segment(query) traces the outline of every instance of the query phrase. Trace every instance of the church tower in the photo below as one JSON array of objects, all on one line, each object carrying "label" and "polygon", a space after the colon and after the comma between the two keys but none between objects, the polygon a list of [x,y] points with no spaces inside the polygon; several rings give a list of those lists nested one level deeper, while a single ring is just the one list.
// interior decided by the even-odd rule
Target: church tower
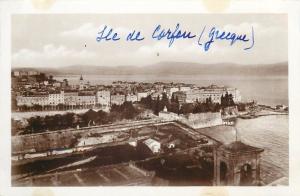
[{"label": "church tower", "polygon": [[84,83],[84,81],[82,76],[81,74],[79,81],[79,90],[83,90],[85,86]]},{"label": "church tower", "polygon": [[215,150],[214,161],[214,185],[221,186],[231,185],[232,186],[256,186],[260,185],[261,181],[260,176],[260,158],[261,154],[264,150],[260,148],[254,147],[241,142],[242,141],[235,141],[226,145],[222,145]]}]

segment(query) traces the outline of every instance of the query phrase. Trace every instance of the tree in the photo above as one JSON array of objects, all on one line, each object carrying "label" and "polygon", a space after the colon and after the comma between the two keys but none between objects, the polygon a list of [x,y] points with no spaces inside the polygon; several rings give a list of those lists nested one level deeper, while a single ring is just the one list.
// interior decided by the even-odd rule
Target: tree
[{"label": "tree", "polygon": [[172,95],[173,97],[174,102],[173,100],[169,106],[168,111],[178,114],[180,113],[180,106],[179,101],[177,96],[173,96],[174,94]]},{"label": "tree", "polygon": [[135,117],[137,113],[137,112],[132,103],[133,102],[124,102],[122,105],[122,112],[121,110],[123,118],[127,119],[131,119]]},{"label": "tree", "polygon": [[63,124],[64,124],[62,119],[62,115],[60,114],[55,114],[53,118],[54,122],[54,129],[56,130],[63,129]]},{"label": "tree", "polygon": [[148,95],[146,98],[146,106],[148,109],[152,108],[153,102],[151,95]]},{"label": "tree", "polygon": [[228,99],[228,105],[230,106],[234,106],[235,104],[233,100],[233,95],[231,94],[229,94]]},{"label": "tree", "polygon": [[63,79],[63,81],[66,87],[67,85],[68,87],[68,80],[67,79]]},{"label": "tree", "polygon": [[82,119],[85,126],[92,125],[90,124],[88,123],[96,122],[98,117],[98,113],[95,111],[91,109],[90,108],[87,112],[82,115]]},{"label": "tree", "polygon": [[233,106],[236,104],[234,103],[232,94],[228,94],[228,93],[227,91],[225,95],[224,98],[222,94],[221,99],[221,105],[224,109],[224,107]]},{"label": "tree", "polygon": [[152,109],[153,101],[151,95],[149,95],[145,98],[142,98],[141,101],[142,104],[145,105],[146,108],[148,109]]},{"label": "tree", "polygon": [[162,109],[166,106],[168,109],[169,105],[169,100],[166,93],[164,93],[162,94],[161,105]]},{"label": "tree", "polygon": [[46,73],[40,73],[40,74],[36,76],[37,83],[38,82],[40,82],[38,83],[43,82],[47,80],[47,78],[45,74]]},{"label": "tree", "polygon": [[191,103],[186,103],[188,104],[183,104],[180,110],[180,113],[184,114],[193,113],[194,107],[195,106]]},{"label": "tree", "polygon": [[74,119],[75,121],[74,117],[74,113],[67,113],[62,116],[64,127],[65,128],[73,127],[74,125]]},{"label": "tree", "polygon": [[39,116],[35,116],[37,117],[32,117],[28,119],[28,122],[27,131],[29,131],[29,133],[37,133],[42,131],[43,129],[43,119]]},{"label": "tree", "polygon": [[56,123],[54,119],[54,116],[51,116],[47,115],[47,117],[46,115],[44,119],[45,127],[50,130],[54,130],[55,128],[55,123]]},{"label": "tree", "polygon": [[53,75],[50,75],[48,79],[49,83],[52,84],[54,80],[53,79]]},{"label": "tree", "polygon": [[105,124],[109,122],[108,115],[107,113],[101,110],[100,109],[97,113],[98,118],[97,119],[97,123],[100,124]]},{"label": "tree", "polygon": [[218,103],[216,103],[214,108],[214,112],[219,112],[221,108],[220,104]]},{"label": "tree", "polygon": [[157,102],[155,102],[153,110],[155,115],[159,115],[158,114],[160,111],[160,99],[158,95],[156,101]]},{"label": "tree", "polygon": [[172,94],[171,99],[171,103],[175,102],[175,97],[173,93]]}]

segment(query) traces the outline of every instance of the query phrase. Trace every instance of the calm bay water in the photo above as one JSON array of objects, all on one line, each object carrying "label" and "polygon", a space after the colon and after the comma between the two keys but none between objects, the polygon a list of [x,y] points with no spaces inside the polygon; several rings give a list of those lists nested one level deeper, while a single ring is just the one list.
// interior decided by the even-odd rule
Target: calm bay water
[{"label": "calm bay water", "polygon": [[[224,77],[209,75],[83,75],[84,80],[88,81],[92,84],[110,84],[114,81],[125,81],[148,82],[159,82],[157,81],[166,82],[180,82],[199,85],[200,86],[207,86],[213,84],[220,85],[224,85],[238,88],[241,93],[243,101],[253,100],[257,100],[259,103],[274,106],[280,104],[288,105],[288,77],[239,77],[235,76],[229,77],[228,76]],[[75,83],[79,81],[80,75],[60,75],[53,77],[56,79],[61,81],[66,78],[72,83]]]},{"label": "calm bay water", "polygon": [[262,156],[262,179],[268,182],[279,178],[284,176],[289,177],[289,136],[288,115],[279,116],[267,116],[249,120],[241,120],[237,126],[242,141],[246,143],[254,145],[265,149]]}]

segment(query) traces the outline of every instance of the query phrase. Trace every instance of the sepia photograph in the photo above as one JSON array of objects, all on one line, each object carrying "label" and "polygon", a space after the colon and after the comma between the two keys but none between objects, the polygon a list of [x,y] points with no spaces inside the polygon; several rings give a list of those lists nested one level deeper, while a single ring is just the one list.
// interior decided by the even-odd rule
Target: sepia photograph
[{"label": "sepia photograph", "polygon": [[122,186],[289,186],[289,161],[288,22],[288,15],[271,13],[261,14],[249,13],[243,14],[92,14],[11,14],[11,157],[11,187]]}]

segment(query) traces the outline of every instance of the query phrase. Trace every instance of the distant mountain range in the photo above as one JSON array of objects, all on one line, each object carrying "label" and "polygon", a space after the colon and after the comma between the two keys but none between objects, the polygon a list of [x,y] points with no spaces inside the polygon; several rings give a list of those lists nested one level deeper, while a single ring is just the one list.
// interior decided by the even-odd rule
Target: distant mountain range
[{"label": "distant mountain range", "polygon": [[229,63],[215,64],[187,63],[189,62],[162,62],[156,64],[144,66],[103,66],[81,65],[74,65],[65,67],[57,68],[33,68],[35,69],[27,68],[13,68],[13,70],[35,70],[49,74],[58,75],[81,75],[79,74],[88,75],[141,75],[145,74],[164,75],[206,75],[229,76],[231,75],[236,76],[288,76],[288,63],[286,62],[274,64],[254,65],[241,65]]}]

